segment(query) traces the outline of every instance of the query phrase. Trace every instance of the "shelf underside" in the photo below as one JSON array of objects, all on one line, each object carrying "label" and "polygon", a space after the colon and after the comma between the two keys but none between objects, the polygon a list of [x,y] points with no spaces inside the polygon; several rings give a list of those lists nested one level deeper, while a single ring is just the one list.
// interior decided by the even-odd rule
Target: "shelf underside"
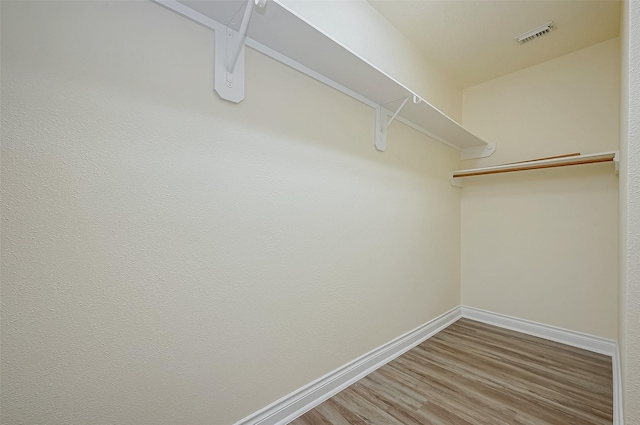
[{"label": "shelf underside", "polygon": [[[365,60],[342,46],[294,14],[283,5],[274,0],[267,3],[264,9],[255,9],[248,28],[247,36],[256,42],[312,70],[367,99],[372,103],[383,106],[393,113],[405,98],[415,96],[413,92]],[[459,148],[480,147],[488,144],[466,130],[457,123],[424,100],[416,105],[410,100],[398,115],[438,139]],[[215,1],[181,0],[181,4],[223,25],[233,28],[237,25],[237,12],[244,7],[245,1]]]}]

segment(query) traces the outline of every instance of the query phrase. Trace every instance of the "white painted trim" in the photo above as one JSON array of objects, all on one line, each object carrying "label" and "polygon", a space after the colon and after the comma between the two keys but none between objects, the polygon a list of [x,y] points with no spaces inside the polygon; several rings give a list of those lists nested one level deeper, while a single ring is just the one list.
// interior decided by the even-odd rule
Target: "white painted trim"
[{"label": "white painted trim", "polygon": [[620,361],[618,347],[616,341],[540,323],[466,306],[461,306],[462,317],[538,337],[609,356],[612,358],[613,389],[613,425],[624,425],[623,420]]},{"label": "white painted trim", "polygon": [[612,357],[613,379],[613,409],[614,425],[624,425],[624,414],[622,392],[622,381],[620,360],[619,347],[616,347],[616,354]]},{"label": "white painted trim", "polygon": [[616,352],[616,341],[578,332],[540,323],[466,306],[461,306],[462,313],[462,317],[508,329],[583,349],[613,357]]},{"label": "white painted trim", "polygon": [[432,320],[342,366],[311,383],[289,394],[251,415],[239,421],[234,425],[280,425],[286,424],[323,402],[355,382],[409,350],[442,330],[458,320],[461,316],[460,307],[456,307]]}]

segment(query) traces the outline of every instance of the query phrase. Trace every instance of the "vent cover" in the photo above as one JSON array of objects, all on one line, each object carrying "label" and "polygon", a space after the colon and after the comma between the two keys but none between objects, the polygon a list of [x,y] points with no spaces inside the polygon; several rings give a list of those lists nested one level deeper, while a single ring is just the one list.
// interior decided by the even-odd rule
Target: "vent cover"
[{"label": "vent cover", "polygon": [[520,44],[524,44],[539,37],[549,33],[554,26],[553,21],[551,21],[541,26],[520,35],[515,38]]}]

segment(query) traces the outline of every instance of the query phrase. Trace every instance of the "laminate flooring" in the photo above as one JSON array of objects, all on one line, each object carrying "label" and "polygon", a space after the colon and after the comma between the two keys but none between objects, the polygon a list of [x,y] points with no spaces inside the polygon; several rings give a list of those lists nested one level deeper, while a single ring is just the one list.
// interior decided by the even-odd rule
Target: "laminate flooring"
[{"label": "laminate flooring", "polygon": [[521,425],[612,425],[613,401],[612,365],[610,357],[462,318],[446,329],[365,377],[292,422],[293,425],[354,424],[395,425],[399,424],[426,425],[516,424]]}]

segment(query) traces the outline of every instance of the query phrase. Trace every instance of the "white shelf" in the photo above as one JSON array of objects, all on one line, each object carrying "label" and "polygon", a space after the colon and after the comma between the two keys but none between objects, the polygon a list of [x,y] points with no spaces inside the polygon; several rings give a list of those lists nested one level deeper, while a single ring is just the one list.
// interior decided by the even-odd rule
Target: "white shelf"
[{"label": "white shelf", "polygon": [[[417,95],[408,88],[389,76],[297,16],[277,0],[273,0],[263,9],[255,9],[248,27],[246,45],[262,52],[319,80],[373,107],[384,106],[383,112],[392,115],[406,98],[411,98],[397,116],[399,120],[442,142],[459,149],[463,158],[487,156],[494,152],[495,145],[490,145],[465,129],[449,117],[423,99],[416,105],[411,99]],[[224,31],[228,25],[237,29],[239,9],[244,9],[244,2],[232,1],[172,0],[153,0],[158,3],[216,31]]]},{"label": "white shelf", "polygon": [[578,154],[573,154],[565,156],[500,165],[480,168],[461,170],[451,173],[450,178],[452,186],[462,187],[462,178],[502,173],[531,170],[569,166],[590,164],[606,162],[614,162],[616,172],[618,171],[619,155],[617,151],[599,153],[582,155]]}]

